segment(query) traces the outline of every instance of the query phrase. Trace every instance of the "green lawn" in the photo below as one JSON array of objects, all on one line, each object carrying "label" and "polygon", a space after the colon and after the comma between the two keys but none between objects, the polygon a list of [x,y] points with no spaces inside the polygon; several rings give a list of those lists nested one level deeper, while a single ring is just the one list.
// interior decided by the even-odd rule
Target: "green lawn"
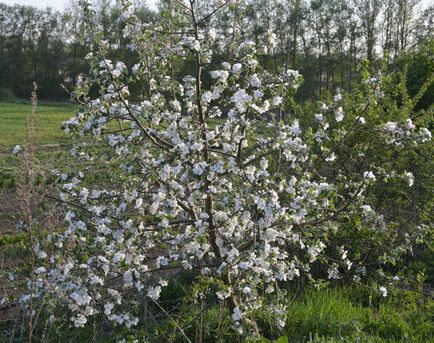
[{"label": "green lawn", "polygon": [[[75,106],[67,104],[55,104],[38,104],[37,109],[38,119],[37,123],[36,136],[38,145],[57,144],[64,142],[66,137],[60,127],[62,122],[68,119],[74,114]],[[25,136],[27,118],[31,111],[31,104],[19,103],[0,103],[0,151],[18,144],[23,144]]]}]

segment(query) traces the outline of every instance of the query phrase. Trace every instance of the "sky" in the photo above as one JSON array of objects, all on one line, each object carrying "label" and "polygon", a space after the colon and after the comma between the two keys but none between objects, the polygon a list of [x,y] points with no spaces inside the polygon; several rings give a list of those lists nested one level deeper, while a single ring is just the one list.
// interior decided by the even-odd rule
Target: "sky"
[{"label": "sky", "polygon": [[[25,5],[30,5],[41,8],[51,7],[57,10],[63,10],[65,5],[70,2],[68,1],[70,0],[0,0],[0,3],[4,3],[10,5],[16,4]],[[158,1],[156,0],[146,0],[150,7],[152,7]]]},{"label": "sky", "polygon": [[[68,4],[69,0],[0,0],[0,3],[13,4],[15,4],[32,5],[40,8],[51,7],[58,10],[62,10],[67,2]],[[434,0],[421,0],[422,7],[424,8],[428,7],[428,5],[434,1]],[[156,0],[147,0],[147,1],[151,8],[158,1]]]}]

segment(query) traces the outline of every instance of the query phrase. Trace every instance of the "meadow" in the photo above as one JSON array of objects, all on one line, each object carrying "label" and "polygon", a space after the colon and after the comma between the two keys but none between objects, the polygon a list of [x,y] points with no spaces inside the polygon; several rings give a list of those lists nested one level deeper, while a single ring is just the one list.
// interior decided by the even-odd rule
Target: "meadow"
[{"label": "meadow", "polygon": [[[52,145],[58,145],[66,142],[66,138],[61,129],[61,122],[68,119],[73,115],[75,109],[73,105],[65,103],[40,103],[37,108],[38,120],[38,124],[36,134],[36,142],[39,146]],[[4,151],[17,144],[23,144],[25,138],[27,118],[31,110],[31,106],[30,102],[26,103],[0,103],[0,151]]]},{"label": "meadow", "polygon": [[[19,158],[12,153],[14,145],[24,145],[28,117],[31,112],[31,106],[30,102],[10,103],[4,103],[0,102],[0,233],[4,235],[0,237],[0,241],[14,242],[18,238],[12,234],[16,231],[15,227],[20,218],[20,207],[15,192],[17,183],[17,179],[22,169],[22,165]],[[61,129],[61,123],[73,115],[75,108],[73,105],[62,103],[40,103],[37,108],[36,144],[37,156],[40,164],[48,164],[55,159],[67,158],[64,147],[67,142],[67,138]]]}]

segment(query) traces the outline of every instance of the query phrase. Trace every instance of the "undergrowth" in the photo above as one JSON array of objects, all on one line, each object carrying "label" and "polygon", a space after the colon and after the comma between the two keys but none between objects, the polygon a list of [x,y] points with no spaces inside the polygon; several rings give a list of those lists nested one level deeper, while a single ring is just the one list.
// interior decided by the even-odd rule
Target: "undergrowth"
[{"label": "undergrowth", "polygon": [[[293,298],[293,294],[289,296],[288,317],[285,328],[280,332],[273,330],[268,324],[269,313],[266,308],[260,311],[257,318],[265,333],[262,342],[423,342],[430,342],[434,336],[434,300],[423,296],[414,291],[397,290],[384,299],[370,286],[339,286],[319,290],[311,288]],[[227,311],[221,312],[217,303],[206,299],[205,310],[199,314],[197,304],[191,303],[191,290],[189,286],[192,275],[183,274],[166,289],[160,302],[161,309],[150,303],[137,305],[143,307],[144,320],[136,327],[129,329],[113,326],[102,317],[94,319],[93,325],[78,329],[66,323],[54,321],[49,310],[42,311],[39,316],[39,324],[34,336],[34,342],[117,342],[122,338],[132,342],[136,339],[140,342],[188,342],[186,336],[193,342],[200,322],[202,322],[203,342],[243,342],[229,330],[231,322]],[[21,342],[19,324],[18,320],[14,325],[1,325],[2,338],[0,342]],[[176,324],[180,319],[185,330],[183,335]]]}]

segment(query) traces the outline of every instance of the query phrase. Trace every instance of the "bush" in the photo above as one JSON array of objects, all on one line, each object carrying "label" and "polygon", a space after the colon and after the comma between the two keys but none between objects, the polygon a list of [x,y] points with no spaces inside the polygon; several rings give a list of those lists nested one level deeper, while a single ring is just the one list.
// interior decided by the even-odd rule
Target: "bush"
[{"label": "bush", "polygon": [[[353,305],[337,293],[309,294],[300,306],[287,307],[286,287],[294,283],[324,285],[334,279],[360,282],[363,276],[380,285],[375,287],[376,297],[385,297],[400,279],[401,260],[411,254],[414,245],[424,241],[428,225],[416,218],[412,222],[400,221],[398,210],[409,201],[405,196],[420,183],[416,171],[395,163],[431,141],[431,133],[420,120],[412,124],[414,102],[403,95],[403,101],[396,101],[392,79],[387,75],[374,77],[362,66],[363,81],[351,94],[337,93],[327,104],[316,101],[309,112],[294,113],[299,107],[293,96],[302,80],[297,71],[278,69],[272,72],[261,69],[254,44],[240,36],[234,41],[237,50],[218,68],[211,52],[214,45],[227,45],[226,36],[203,28],[196,19],[197,3],[191,0],[187,13],[183,6],[164,14],[164,22],[181,24],[164,26],[160,32],[195,32],[175,39],[151,30],[135,32],[142,25],[127,6],[123,9],[126,33],[132,31],[135,41],[152,42],[131,70],[122,61],[109,61],[110,52],[103,40],[95,41],[95,53],[89,55],[90,77],[79,81],[74,94],[81,105],[75,117],[63,123],[65,132],[75,134],[80,143],[71,150],[79,168],[53,172],[65,216],[65,228],[38,242],[37,253],[40,257],[33,292],[61,305],[57,320],[63,322],[71,321],[79,331],[104,320],[108,327],[124,327],[123,338],[136,326],[156,322],[149,330],[167,338],[168,327],[174,335],[195,336],[199,342],[214,330],[211,324],[228,312],[229,326],[218,325],[218,334],[230,331],[246,340],[256,340],[263,331],[256,319],[258,311],[266,311],[274,332],[287,331],[292,338],[302,333],[332,336],[357,335],[361,328],[370,328],[368,333],[401,338],[409,330],[394,312],[381,312],[391,325],[366,324],[362,316],[369,310]],[[178,271],[197,271],[200,276],[190,280],[192,296],[184,300]],[[169,65],[177,65],[184,60],[193,62],[195,74],[177,78]],[[228,17],[227,25],[236,24],[243,4],[219,9]],[[129,85],[149,83],[151,87],[136,101],[131,101]],[[111,173],[106,186],[93,182],[100,168],[86,167],[89,161]],[[93,30],[92,10],[85,5],[86,23]],[[218,301],[222,304],[219,311],[205,309]],[[88,93],[95,87],[100,89],[96,100]]]}]

